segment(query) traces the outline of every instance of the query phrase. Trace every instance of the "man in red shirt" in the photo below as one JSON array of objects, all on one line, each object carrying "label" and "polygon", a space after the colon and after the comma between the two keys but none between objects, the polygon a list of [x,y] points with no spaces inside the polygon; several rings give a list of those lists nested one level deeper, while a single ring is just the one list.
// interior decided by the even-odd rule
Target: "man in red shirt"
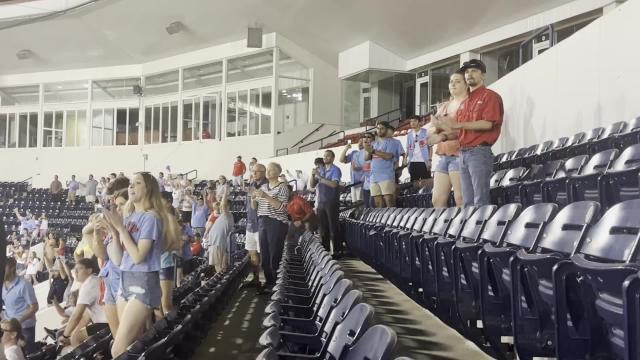
[{"label": "man in red shirt", "polygon": [[236,162],[234,162],[232,175],[233,177],[233,185],[242,188],[244,188],[244,181],[243,177],[246,172],[246,166],[242,160],[241,156],[239,154],[236,159]]},{"label": "man in red shirt", "polygon": [[460,158],[460,170],[462,194],[465,206],[481,206],[490,204],[490,180],[493,162],[493,154],[490,148],[497,140],[500,135],[504,112],[502,99],[498,94],[484,86],[486,67],[482,61],[473,59],[464,63],[460,71],[464,71],[466,81],[470,89],[470,93],[468,97],[460,106],[457,113],[457,121],[449,117],[448,124],[452,129],[459,129],[459,139],[461,147]]}]

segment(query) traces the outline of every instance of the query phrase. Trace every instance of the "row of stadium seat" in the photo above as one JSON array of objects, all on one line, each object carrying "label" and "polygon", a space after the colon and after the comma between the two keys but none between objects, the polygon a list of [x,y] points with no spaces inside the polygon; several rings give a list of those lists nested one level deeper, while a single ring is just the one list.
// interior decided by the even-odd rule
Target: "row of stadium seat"
[{"label": "row of stadium seat", "polygon": [[353,282],[345,278],[338,264],[321,245],[317,236],[305,232],[298,242],[294,240],[287,244],[272,297],[272,301],[265,310],[267,316],[263,322],[265,330],[258,342],[267,348],[257,357],[264,360],[279,359],[341,359],[345,360],[366,359],[375,360],[390,359],[393,353],[396,341],[396,334],[391,329],[383,325],[372,326],[374,309],[362,301],[362,292],[353,288]]},{"label": "row of stadium seat", "polygon": [[515,352],[520,360],[538,357],[556,357],[560,359],[578,359],[599,358],[631,360],[640,358],[640,279],[637,274],[640,269],[640,200],[628,200],[612,206],[606,211],[595,201],[575,201],[561,209],[555,203],[540,203],[524,208],[516,203],[497,206],[440,209],[408,208],[371,209],[342,212],[341,221],[349,248],[400,288],[491,355],[499,359],[512,359]]}]

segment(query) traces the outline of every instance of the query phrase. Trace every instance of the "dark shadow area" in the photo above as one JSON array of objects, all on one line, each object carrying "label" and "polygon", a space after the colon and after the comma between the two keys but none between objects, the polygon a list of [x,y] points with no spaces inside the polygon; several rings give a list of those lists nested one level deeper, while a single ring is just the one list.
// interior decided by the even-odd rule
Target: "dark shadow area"
[{"label": "dark shadow area", "polygon": [[363,291],[365,301],[375,308],[375,316],[376,322],[390,326],[398,334],[398,340],[395,356],[407,356],[417,360],[474,359],[472,360],[491,359],[471,342],[442,322],[434,315],[419,305],[370,267],[359,260],[343,260],[341,265],[346,277],[354,282],[354,287]]}]

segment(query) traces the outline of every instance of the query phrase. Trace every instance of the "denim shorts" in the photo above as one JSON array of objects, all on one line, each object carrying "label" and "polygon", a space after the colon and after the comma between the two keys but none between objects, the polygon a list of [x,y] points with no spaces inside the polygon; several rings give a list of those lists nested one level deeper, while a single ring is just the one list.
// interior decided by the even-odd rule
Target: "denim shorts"
[{"label": "denim shorts", "polygon": [[441,156],[436,166],[435,171],[436,172],[447,174],[450,172],[460,172],[460,164],[458,156],[454,156],[444,155],[446,156]]},{"label": "denim shorts", "polygon": [[169,281],[174,281],[174,272],[175,268],[176,267],[172,266],[171,267],[163,268],[159,271],[159,279],[162,281],[168,280]]},{"label": "denim shorts", "polygon": [[151,309],[155,309],[160,307],[162,292],[161,294],[159,272],[142,272],[122,271],[121,276],[121,286],[118,294],[120,298],[128,301],[134,298],[141,302]]}]

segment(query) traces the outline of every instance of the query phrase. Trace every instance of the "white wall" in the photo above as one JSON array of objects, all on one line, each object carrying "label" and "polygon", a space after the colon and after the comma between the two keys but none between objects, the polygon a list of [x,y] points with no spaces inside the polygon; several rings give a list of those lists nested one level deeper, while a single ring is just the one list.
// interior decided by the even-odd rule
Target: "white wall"
[{"label": "white wall", "polygon": [[[142,147],[65,148],[45,149],[3,149],[0,158],[0,172],[3,180],[22,180],[33,176],[33,185],[37,187],[48,187],[54,174],[59,175],[63,184],[74,173],[80,181],[86,181],[89,173],[99,177],[109,173],[123,171],[126,175],[145,170],[156,173],[163,170],[167,165],[171,165],[173,173],[182,173],[197,168],[199,179],[213,179],[222,174],[230,177],[233,162],[238,154],[248,162],[251,157],[264,158],[272,155],[273,139],[271,135],[258,135],[225,139],[223,143],[215,140],[199,142],[176,144],[146,145]],[[143,160],[143,153],[149,154],[146,166]]]},{"label": "white wall", "polygon": [[606,126],[616,121],[627,120],[640,115],[640,93],[638,89],[640,75],[636,61],[640,56],[640,49],[637,45],[637,23],[640,18],[640,1],[628,1],[595,21],[575,34],[493,84],[492,88],[502,95],[505,107],[505,118],[502,135],[493,151],[497,153],[566,136],[598,126]]}]

